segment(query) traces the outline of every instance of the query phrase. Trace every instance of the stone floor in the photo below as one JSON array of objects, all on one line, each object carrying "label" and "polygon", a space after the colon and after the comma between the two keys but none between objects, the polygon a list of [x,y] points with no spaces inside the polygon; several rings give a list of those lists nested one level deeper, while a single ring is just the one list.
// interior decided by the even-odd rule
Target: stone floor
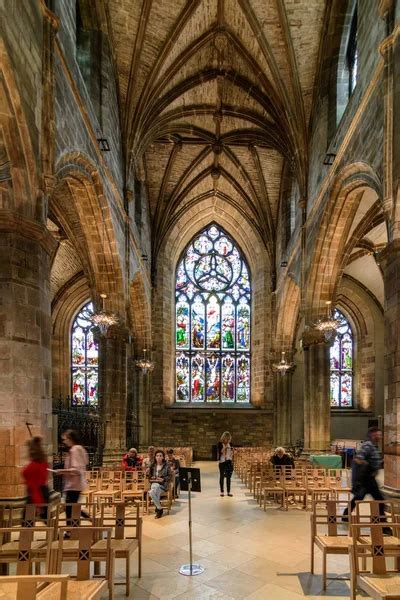
[{"label": "stone floor", "polygon": [[[339,600],[349,597],[349,581],[329,580],[326,593],[322,593],[320,552],[316,551],[316,575],[309,574],[310,534],[309,528],[310,514],[293,508],[288,513],[275,509],[261,510],[241,483],[234,476],[232,488],[233,497],[220,498],[218,487],[218,472],[216,463],[204,462],[194,465],[201,468],[203,492],[192,495],[194,559],[206,568],[204,573],[194,577],[186,577],[179,574],[177,569],[188,561],[188,510],[187,493],[182,493],[179,501],[175,503],[171,514],[155,521],[153,514],[144,517],[143,540],[143,573],[141,579],[134,578],[131,595],[134,600],[178,599],[183,600],[242,600],[288,600],[328,598]],[[349,574],[348,557],[328,557],[329,576],[339,578]],[[121,578],[123,571],[123,563],[117,560],[116,579]],[[117,586],[115,597],[120,598],[125,597],[123,586]],[[132,574],[136,573],[135,556],[132,561]]]}]

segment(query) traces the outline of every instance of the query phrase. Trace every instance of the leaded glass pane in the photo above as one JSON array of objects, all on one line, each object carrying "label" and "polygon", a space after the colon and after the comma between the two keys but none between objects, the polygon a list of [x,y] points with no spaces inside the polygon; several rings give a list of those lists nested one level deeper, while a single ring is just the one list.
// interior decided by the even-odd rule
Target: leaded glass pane
[{"label": "leaded glass pane", "polygon": [[218,356],[213,354],[206,357],[206,402],[219,402],[220,398],[220,360]]},{"label": "leaded glass pane", "polygon": [[209,299],[207,306],[207,348],[219,349],[220,345],[220,331],[221,327],[220,320],[220,306],[218,300],[216,296],[212,295]]},{"label": "leaded glass pane", "polygon": [[234,349],[234,338],[235,316],[235,309],[232,298],[230,296],[226,296],[222,306],[222,349]]},{"label": "leaded glass pane", "polygon": [[242,356],[237,359],[237,402],[245,403],[249,402],[250,392],[250,363],[249,358],[245,356]]},{"label": "leaded glass pane", "polygon": [[191,398],[192,402],[204,402],[204,390],[205,386],[204,369],[204,358],[201,354],[196,354],[191,360]]},{"label": "leaded glass pane", "polygon": [[176,365],[176,381],[177,395],[176,400],[179,402],[189,402],[189,360],[187,356],[183,353],[177,356]]},{"label": "leaded glass pane", "polygon": [[222,402],[235,402],[235,362],[233,358],[229,353],[223,357],[222,362]]},{"label": "leaded glass pane", "polygon": [[71,334],[71,367],[72,401],[72,405],[89,405],[96,406],[98,403],[98,351],[94,341],[91,317],[93,313],[93,307],[92,303],[88,303],[78,314],[73,322]]},{"label": "leaded glass pane", "polygon": [[330,367],[331,371],[330,378],[330,397],[331,407],[338,408],[353,408],[353,334],[349,322],[339,310],[334,310],[334,317],[341,323],[337,330],[337,335],[334,343],[330,350]]},{"label": "leaded glass pane", "polygon": [[250,348],[251,294],[249,272],[240,252],[231,238],[216,225],[211,225],[198,234],[188,246],[178,265],[176,275],[176,402],[235,402],[250,403]]},{"label": "leaded glass pane", "polygon": [[189,305],[185,300],[185,296],[181,296],[179,301],[176,305],[176,344],[178,348],[187,349],[189,348]]}]

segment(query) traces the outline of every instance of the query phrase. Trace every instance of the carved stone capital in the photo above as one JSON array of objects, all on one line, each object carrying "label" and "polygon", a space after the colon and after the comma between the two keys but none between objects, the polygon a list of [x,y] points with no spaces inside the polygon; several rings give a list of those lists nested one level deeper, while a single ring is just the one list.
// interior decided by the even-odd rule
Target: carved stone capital
[{"label": "carved stone capital", "polygon": [[61,22],[60,21],[59,17],[46,6],[45,1],[46,0],[41,0],[40,2],[40,6],[43,17],[47,20],[55,32],[59,30]]},{"label": "carved stone capital", "polygon": [[301,338],[301,343],[303,350],[308,350],[309,346],[322,345],[330,345],[327,341],[323,332],[315,328],[309,328],[305,329]]},{"label": "carved stone capital", "polygon": [[378,253],[377,258],[377,263],[385,270],[386,266],[394,260],[400,260],[400,239],[395,239],[387,244],[382,251]]}]

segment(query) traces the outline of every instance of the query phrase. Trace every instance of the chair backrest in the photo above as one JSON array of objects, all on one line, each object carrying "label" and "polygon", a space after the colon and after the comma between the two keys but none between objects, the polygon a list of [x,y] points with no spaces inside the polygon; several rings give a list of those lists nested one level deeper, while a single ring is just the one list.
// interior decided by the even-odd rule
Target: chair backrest
[{"label": "chair backrest", "polygon": [[[114,530],[112,534],[115,539],[141,539],[142,521],[140,514],[140,503],[133,503],[127,504],[123,502],[118,502],[114,503],[101,505],[101,527],[110,527]],[[126,532],[126,528],[134,530],[134,535],[127,536]]]},{"label": "chair backrest", "polygon": [[348,531],[339,531],[338,526],[342,524],[343,511],[346,507],[349,515],[351,513],[350,500],[339,500],[329,499],[324,503],[317,500],[313,502],[312,507],[311,519],[312,529],[312,535],[325,535],[337,537],[340,536],[348,536]]},{"label": "chair backrest", "polygon": [[[61,527],[59,530],[59,550],[57,554],[57,572],[60,573],[62,567],[64,548],[64,533],[75,534],[78,542],[77,547],[72,549],[67,547],[68,557],[68,561],[75,561],[77,565],[77,580],[89,580],[91,573],[91,562],[106,562],[106,577],[108,580],[111,566],[111,528],[107,527],[79,527],[75,528]],[[93,552],[93,545],[105,534],[106,545],[105,549],[100,552]]]},{"label": "chair backrest", "polygon": [[[55,538],[56,539],[58,535],[58,531],[60,527],[69,527],[73,530],[78,527],[91,527],[100,523],[96,516],[97,504],[95,503],[60,503],[57,507],[57,512],[54,526]],[[82,516],[82,510],[88,513],[90,519],[87,519]],[[71,509],[70,517],[67,517],[67,509]],[[74,531],[72,531],[71,538],[76,539]]]},{"label": "chair backrest", "polygon": [[[46,554],[45,558],[46,564],[46,568],[48,568],[50,555],[51,544],[53,533],[53,527],[48,527],[41,526],[37,527],[22,527],[0,528],[0,546],[4,539],[8,540],[12,537],[18,536],[17,545],[16,561],[17,565],[16,571],[17,575],[28,575],[31,571],[32,561],[38,560],[38,552],[44,548]],[[37,549],[32,547],[33,540],[35,542],[35,537],[38,533],[42,534],[45,533],[46,537],[41,548]]]},{"label": "chair backrest", "polygon": [[[357,575],[362,572],[372,573],[375,575],[385,575],[390,572],[399,572],[400,548],[397,537],[384,536],[383,528],[388,526],[386,523],[379,523],[361,524],[351,524],[353,540],[351,551],[352,555],[351,565]],[[392,564],[394,558],[394,570]]]},{"label": "chair backrest", "polygon": [[[378,523],[385,521],[388,523],[393,523],[397,522],[394,502],[385,500],[380,501],[374,500],[370,501],[366,500],[356,501],[354,517],[354,522],[360,524],[364,523],[367,525],[371,523]],[[386,513],[381,515],[381,511]]]},{"label": "chair backrest", "polygon": [[331,489],[335,489],[340,490],[344,488],[348,488],[350,485],[350,472],[348,469],[344,469],[340,468],[341,469],[328,469],[327,476],[327,483]]},{"label": "chair backrest", "polygon": [[22,527],[33,527],[38,525],[38,521],[41,526],[44,522],[47,527],[54,527],[57,519],[58,509],[59,503],[51,503],[47,504],[26,504],[23,517],[21,524]]},{"label": "chair backrest", "polygon": [[52,600],[67,600],[67,594],[69,575],[30,575],[0,576],[0,591],[3,584],[6,585],[16,583],[17,587],[15,600],[35,600],[42,589],[43,584],[60,584],[56,586],[53,585],[51,589],[51,596]]}]

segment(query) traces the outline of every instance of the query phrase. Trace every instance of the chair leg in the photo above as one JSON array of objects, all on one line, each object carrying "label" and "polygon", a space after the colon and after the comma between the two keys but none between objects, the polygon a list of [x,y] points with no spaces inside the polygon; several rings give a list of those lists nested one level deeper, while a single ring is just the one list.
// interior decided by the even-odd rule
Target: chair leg
[{"label": "chair leg", "polygon": [[323,571],[322,575],[323,577],[323,591],[326,591],[327,583],[327,555],[325,551],[323,553],[323,563],[322,567]]},{"label": "chair leg", "polygon": [[311,566],[310,570],[311,574],[314,574],[314,541],[312,538],[311,543]]},{"label": "chair leg", "polygon": [[141,544],[139,540],[138,553],[138,578],[141,578],[142,572],[142,553]]},{"label": "chair leg", "polygon": [[126,558],[126,596],[129,597],[130,593],[130,555],[129,552]]}]

